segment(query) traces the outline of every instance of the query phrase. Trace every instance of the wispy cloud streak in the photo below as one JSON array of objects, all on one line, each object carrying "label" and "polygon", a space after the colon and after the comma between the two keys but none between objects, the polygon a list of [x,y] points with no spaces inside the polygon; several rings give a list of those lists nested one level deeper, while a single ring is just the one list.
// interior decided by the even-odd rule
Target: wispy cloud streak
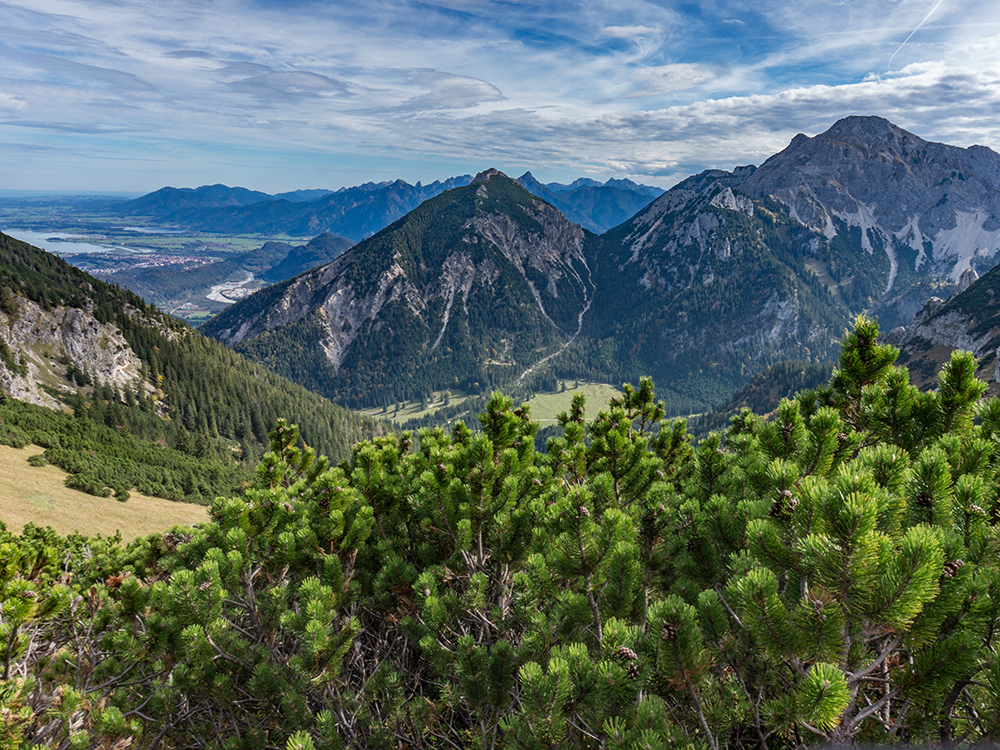
[{"label": "wispy cloud streak", "polygon": [[13,187],[146,190],[169,183],[190,185],[220,181],[274,191],[304,187],[333,187],[373,179],[429,180],[496,166],[512,171],[527,167],[544,179],[625,176],[668,184],[698,169],[754,162],[783,147],[795,132],[817,133],[845,114],[882,114],[926,137],[1000,147],[1000,7],[992,0],[950,0],[946,24],[937,3],[927,14],[925,0],[805,0],[799,3],[708,0],[682,6],[650,0],[423,0],[380,0],[363,4],[306,0],[129,0],[0,0],[0,169]]}]

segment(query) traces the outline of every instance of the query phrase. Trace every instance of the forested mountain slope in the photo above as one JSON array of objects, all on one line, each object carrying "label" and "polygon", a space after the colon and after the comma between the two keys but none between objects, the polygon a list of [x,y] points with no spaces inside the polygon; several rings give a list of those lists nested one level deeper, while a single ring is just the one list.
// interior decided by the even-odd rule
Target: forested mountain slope
[{"label": "forested mountain slope", "polygon": [[321,393],[352,403],[384,404],[451,387],[477,391],[511,380],[576,337],[593,298],[595,284],[590,272],[596,239],[506,176],[492,170],[479,175],[473,183],[435,197],[375,236],[362,242],[329,265],[257,293],[210,320],[202,330],[282,374]]},{"label": "forested mountain slope", "polygon": [[56,257],[0,233],[0,383],[9,396],[53,406],[81,389],[88,400],[97,386],[101,397],[92,400],[90,409],[108,411],[101,421],[126,426],[137,435],[174,441],[182,431],[243,445],[248,453],[258,455],[278,417],[291,417],[300,423],[305,441],[335,457],[346,456],[356,441],[373,433],[375,425],[260,367],[142,301],[138,296],[93,278]]}]

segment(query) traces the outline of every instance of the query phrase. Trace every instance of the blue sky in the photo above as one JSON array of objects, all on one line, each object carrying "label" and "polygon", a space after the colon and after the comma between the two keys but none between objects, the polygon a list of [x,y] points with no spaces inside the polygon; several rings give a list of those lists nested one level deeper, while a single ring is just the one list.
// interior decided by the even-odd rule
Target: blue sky
[{"label": "blue sky", "polygon": [[529,169],[542,181],[619,177],[667,187],[698,170],[761,162],[801,131],[811,136],[850,114],[878,114],[925,138],[966,146],[976,143],[1000,150],[1000,4],[993,0],[851,0],[656,2],[641,0],[486,1],[470,0],[323,2],[304,0],[0,0],[0,186],[7,190],[150,191],[165,185],[192,186],[219,182],[272,192],[304,188],[330,188],[395,178],[426,182],[496,166],[515,176]]}]

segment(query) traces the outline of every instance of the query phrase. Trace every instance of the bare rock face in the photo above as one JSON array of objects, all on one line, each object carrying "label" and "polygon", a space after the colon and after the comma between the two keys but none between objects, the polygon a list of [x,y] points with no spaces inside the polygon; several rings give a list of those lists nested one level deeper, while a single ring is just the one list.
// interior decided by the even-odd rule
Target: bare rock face
[{"label": "bare rock face", "polygon": [[895,330],[888,336],[888,342],[900,348],[900,362],[910,368],[911,376],[918,384],[933,386],[933,376],[950,357],[954,350],[970,351],[978,360],[977,376],[989,383],[991,396],[1000,390],[1000,304],[1000,265],[946,299],[931,298],[905,328]]},{"label": "bare rock face", "polygon": [[974,268],[967,268],[961,275],[958,280],[958,287],[956,292],[960,292],[966,289],[979,278],[979,275]]},{"label": "bare rock face", "polygon": [[906,248],[917,254],[916,267],[931,266],[935,272],[956,282],[977,256],[994,256],[1000,248],[1000,155],[987,148],[976,145],[966,149],[924,140],[879,117],[847,117],[817,137],[796,136],[785,150],[770,158],[737,188],[756,200],[772,195],[786,205],[794,218],[832,239],[840,230],[838,223],[860,229],[865,249],[873,253],[880,245],[895,264],[895,248]]},{"label": "bare rock face", "polygon": [[71,389],[66,379],[68,360],[80,370],[88,372],[102,383],[134,389],[142,383],[141,363],[117,328],[109,324],[103,324],[86,311],[70,307],[57,307],[47,311],[25,298],[16,298],[17,311],[12,317],[0,312],[0,334],[16,364],[28,368],[26,373],[16,372],[0,360],[0,383],[7,394],[17,399],[57,409],[59,404],[39,386],[44,383],[57,388]]}]

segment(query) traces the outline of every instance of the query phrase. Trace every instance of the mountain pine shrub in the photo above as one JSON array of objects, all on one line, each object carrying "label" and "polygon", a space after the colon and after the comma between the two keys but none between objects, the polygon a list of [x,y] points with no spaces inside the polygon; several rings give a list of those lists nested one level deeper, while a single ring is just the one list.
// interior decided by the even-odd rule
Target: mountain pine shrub
[{"label": "mountain pine shrub", "polygon": [[495,393],[479,418],[482,429],[427,430],[364,442],[337,468],[297,444],[297,430],[279,422],[254,484],[240,497],[215,500],[209,522],[196,529],[177,529],[122,547],[114,540],[64,539],[31,527],[20,537],[4,532],[0,616],[4,747],[483,748],[797,747],[827,743],[977,743],[997,736],[1000,711],[997,485],[1000,401],[985,400],[969,354],[955,353],[932,393],[912,387],[872,321],[861,318],[845,340],[839,364],[828,384],[784,401],[769,420],[741,411],[726,430],[692,445],[682,421],[668,422],[648,380],[629,388],[588,424],[578,397],[541,453],[528,408]]}]

